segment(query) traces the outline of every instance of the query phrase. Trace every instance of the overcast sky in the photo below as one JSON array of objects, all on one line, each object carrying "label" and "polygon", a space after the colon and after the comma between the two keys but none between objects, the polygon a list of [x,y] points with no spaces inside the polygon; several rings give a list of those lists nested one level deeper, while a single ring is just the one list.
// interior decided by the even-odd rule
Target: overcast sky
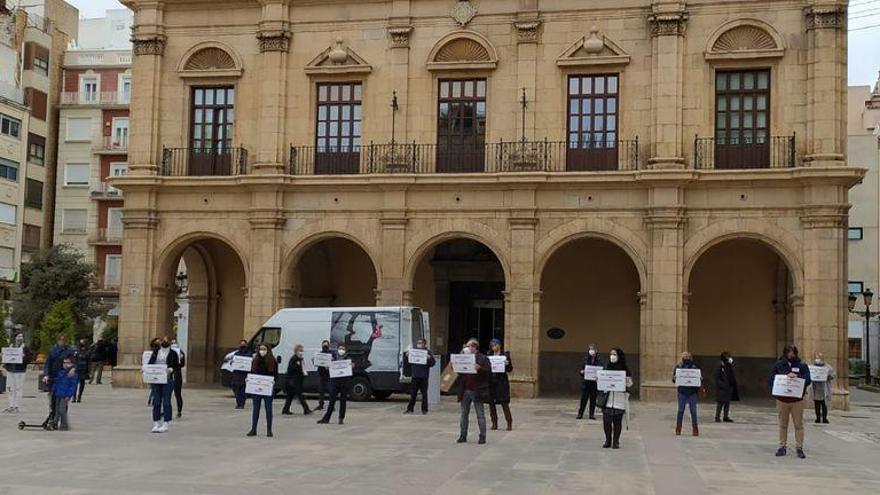
[{"label": "overcast sky", "polygon": [[[849,85],[873,85],[877,78],[880,67],[880,0],[851,0],[850,5],[849,64]],[[66,0],[78,8],[82,17],[102,17],[105,9],[125,8],[116,0]],[[866,29],[858,28],[869,27]]]}]

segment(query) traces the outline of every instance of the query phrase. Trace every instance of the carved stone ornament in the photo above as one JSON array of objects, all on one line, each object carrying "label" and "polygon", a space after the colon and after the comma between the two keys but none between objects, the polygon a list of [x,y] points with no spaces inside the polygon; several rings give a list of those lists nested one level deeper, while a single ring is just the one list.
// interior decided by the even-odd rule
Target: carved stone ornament
[{"label": "carved stone ornament", "polygon": [[652,37],[663,36],[684,36],[688,14],[683,11],[678,13],[654,14],[649,17],[651,32]]},{"label": "carved stone ornament", "polygon": [[460,0],[450,9],[450,17],[458,23],[462,27],[466,26],[476,15],[478,12],[477,8],[470,3],[469,0]]},{"label": "carved stone ornament", "polygon": [[288,32],[284,31],[274,32],[258,33],[257,37],[259,45],[260,52],[288,52],[289,48],[290,36]]},{"label": "carved stone ornament", "polygon": [[812,7],[806,11],[807,30],[822,29],[844,29],[846,20],[846,13],[843,6],[823,6],[821,7]]},{"label": "carved stone ornament", "polygon": [[164,55],[165,41],[164,37],[154,36],[155,37],[143,38],[132,38],[132,45],[133,53],[135,56],[148,55],[155,55],[160,56]]},{"label": "carved stone ornament", "polygon": [[413,26],[392,26],[387,28],[388,35],[389,35],[392,48],[405,48],[409,47],[411,34],[413,30]]},{"label": "carved stone ornament", "polygon": [[540,43],[540,28],[543,21],[537,20],[530,20],[528,21],[518,21],[514,23],[517,33],[517,42],[521,44],[532,43]]}]

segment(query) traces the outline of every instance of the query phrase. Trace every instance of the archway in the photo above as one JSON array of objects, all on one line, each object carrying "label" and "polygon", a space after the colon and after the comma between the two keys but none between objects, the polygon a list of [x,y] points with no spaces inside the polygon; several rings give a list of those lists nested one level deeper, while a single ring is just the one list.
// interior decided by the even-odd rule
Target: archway
[{"label": "archway", "polygon": [[582,378],[578,373],[589,344],[593,343],[598,346],[601,358],[606,362],[609,349],[618,346],[624,351],[635,383],[634,394],[638,391],[640,333],[639,272],[631,257],[618,245],[608,240],[592,237],[586,237],[569,241],[557,249],[547,261],[541,274],[541,288],[539,376],[539,390],[543,396],[579,394]]},{"label": "archway", "polygon": [[247,278],[244,264],[237,251],[224,241],[211,237],[197,237],[178,246],[169,254],[161,265],[160,286],[165,290],[161,296],[160,315],[155,335],[176,335],[187,358],[185,374],[188,383],[210,383],[219,381],[219,364],[226,353],[237,346],[238,341],[245,336],[244,319]]},{"label": "archway", "polygon": [[443,363],[447,362],[448,354],[458,352],[467,339],[474,337],[480,341],[480,348],[486,350],[492,338],[505,339],[505,309],[504,304],[505,272],[501,262],[492,249],[479,241],[467,238],[455,238],[442,241],[424,251],[412,273],[412,304],[428,311],[431,322],[432,348],[436,354],[444,356]]},{"label": "archway", "polygon": [[[788,265],[772,247],[758,240],[747,238],[735,238],[720,242],[704,251],[695,262],[688,278],[688,348],[702,368],[704,377],[711,377],[717,365],[721,351],[730,352],[734,357],[734,367],[741,396],[766,396],[766,375],[782,346],[793,339],[794,328],[791,298],[793,283]],[[706,383],[713,388],[713,380],[707,378]]]},{"label": "archway", "polygon": [[289,274],[290,288],[284,295],[285,307],[338,307],[375,306],[378,276],[374,262],[366,251],[354,241],[341,237],[331,237],[314,242],[305,249],[294,263]]}]

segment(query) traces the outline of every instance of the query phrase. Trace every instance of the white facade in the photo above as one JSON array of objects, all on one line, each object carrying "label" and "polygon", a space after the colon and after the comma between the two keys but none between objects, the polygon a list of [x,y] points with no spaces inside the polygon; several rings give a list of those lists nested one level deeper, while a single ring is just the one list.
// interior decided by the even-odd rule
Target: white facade
[{"label": "white facade", "polygon": [[80,30],[77,48],[85,50],[94,50],[130,49],[131,45],[130,41],[133,18],[132,12],[127,9],[113,9],[106,11],[106,17],[80,20]]}]

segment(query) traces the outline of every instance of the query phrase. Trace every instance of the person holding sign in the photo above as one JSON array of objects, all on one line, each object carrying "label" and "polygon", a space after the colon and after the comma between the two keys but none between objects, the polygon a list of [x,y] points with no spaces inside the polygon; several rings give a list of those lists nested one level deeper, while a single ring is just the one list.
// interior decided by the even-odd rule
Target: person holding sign
[{"label": "person holding sign", "polygon": [[815,413],[816,418],[815,423],[821,423],[828,424],[827,413],[828,411],[827,404],[831,399],[831,394],[832,388],[830,383],[835,377],[834,369],[829,365],[825,361],[823,353],[820,352],[815,354],[814,365],[809,366],[812,384],[809,390],[814,403]]},{"label": "person holding sign", "polygon": [[[628,392],[609,391],[603,392],[603,396],[599,401],[603,414],[603,425],[605,436],[605,441],[603,448],[619,449],[623,418],[628,408]],[[603,368],[608,371],[625,371],[625,388],[632,387],[631,373],[627,366],[624,352],[619,348],[612,348],[609,354],[609,362]]]},{"label": "person holding sign", "polygon": [[338,422],[340,425],[344,424],[348,394],[350,390],[350,386],[354,370],[352,362],[348,357],[346,347],[341,343],[333,355],[333,362],[349,361],[349,370],[348,374],[341,374],[338,376],[333,376],[328,367],[328,373],[330,377],[329,404],[327,409],[321,420],[316,421],[319,424],[328,424],[335,409],[337,398],[340,402],[339,409],[339,417]]},{"label": "person holding sign", "polygon": [[[502,343],[500,339],[494,338],[490,341],[489,359],[493,366],[489,388],[489,407],[492,430],[497,430],[497,426],[498,418],[496,406],[501,405],[507,426],[507,431],[512,431],[512,416],[509,405],[510,399],[510,390],[508,373],[512,372],[512,362],[510,358],[510,353],[502,350]],[[496,371],[494,364],[497,359],[503,362],[503,371]]]},{"label": "person holding sign", "polygon": [[414,410],[417,394],[421,391],[421,410],[423,415],[428,414],[428,384],[430,369],[435,365],[435,359],[431,351],[427,349],[424,337],[417,340],[415,349],[405,353],[404,360],[404,370],[406,376],[408,371],[411,381],[410,400],[404,414],[412,414]]},{"label": "person holding sign", "polygon": [[182,415],[183,403],[182,391],[183,379],[182,371],[186,364],[186,354],[180,347],[176,339],[172,338],[171,341],[171,348],[178,356],[180,365],[176,372],[172,375],[173,387],[173,392],[175,399],[177,410],[176,418],[180,418]]},{"label": "person holding sign", "polygon": [[[318,389],[319,403],[315,410],[324,410],[325,397],[330,389],[329,366],[322,366],[315,363],[318,368]],[[324,340],[321,346],[321,354],[331,355],[330,341]]]},{"label": "person holding sign", "polygon": [[160,347],[153,350],[148,365],[165,365],[168,377],[165,383],[151,383],[151,396],[153,424],[152,433],[167,433],[172,418],[171,397],[173,390],[173,381],[171,377],[173,373],[178,372],[180,367],[178,355],[170,348],[171,344],[169,337],[165,336],[161,339]]},{"label": "person holding sign", "polygon": [[[251,394],[253,404],[252,415],[252,429],[246,434],[249,438],[257,435],[257,429],[259,421],[261,404],[265,408],[267,428],[267,437],[273,437],[272,427],[273,415],[273,397],[271,393],[267,396]],[[277,374],[277,363],[273,354],[267,344],[262,343],[258,346],[257,353],[253,358],[250,375],[261,375],[275,378]]]},{"label": "person holding sign", "polygon": [[[236,409],[244,409],[246,400],[245,388],[246,384],[246,377],[249,371],[243,370],[232,370],[231,384],[236,400]],[[237,356],[248,358],[252,358],[252,352],[246,340],[242,339],[240,342],[238,349],[233,355],[233,360]]]},{"label": "person holding sign", "polygon": [[699,368],[695,363],[692,356],[689,352],[686,351],[681,354],[681,361],[675,366],[673,374],[673,382],[677,385],[678,405],[678,409],[676,418],[675,435],[681,435],[685,404],[689,407],[692,425],[693,436],[699,436],[699,432],[697,414],[697,400],[702,380]]},{"label": "person holding sign", "polygon": [[729,417],[730,402],[739,400],[738,388],[734,372],[733,363],[733,359],[729,352],[721,352],[720,358],[720,362],[714,373],[714,378],[716,389],[716,409],[715,422],[722,422],[721,415],[723,410],[723,421],[729,423],[734,421]]},{"label": "person holding sign", "polygon": [[[787,452],[788,425],[790,418],[794,423],[797,456],[802,459],[806,457],[803,449],[804,441],[803,414],[805,405],[803,399],[805,388],[811,384],[810,371],[808,365],[800,360],[797,347],[793,345],[785,345],[780,360],[776,362],[771,371],[768,382],[771,392],[776,400],[779,424],[779,447],[776,452],[777,457],[785,456]],[[796,394],[792,394],[777,388],[776,383],[781,378],[786,378],[798,381],[794,382],[803,388]]]},{"label": "person holding sign", "polygon": [[4,410],[5,413],[18,413],[21,402],[23,387],[27,366],[31,361],[31,355],[27,347],[24,343],[24,337],[22,333],[17,333],[14,337],[12,346],[8,348],[3,348],[3,365],[2,372],[8,378],[10,392],[8,397],[9,407]]},{"label": "person holding sign", "polygon": [[597,382],[595,374],[587,375],[587,371],[594,372],[602,367],[602,362],[599,357],[596,344],[589,344],[588,353],[584,358],[579,373],[583,378],[581,389],[581,394],[580,403],[576,419],[583,419],[583,414],[589,401],[589,412],[588,419],[595,420],[595,412],[597,396],[598,395]]},{"label": "person holding sign", "polygon": [[486,428],[484,402],[489,399],[489,384],[491,377],[491,365],[487,357],[479,352],[478,348],[479,344],[476,339],[471,338],[462,350],[462,353],[475,355],[474,373],[460,373],[457,378],[458,384],[458,399],[461,405],[460,424],[460,436],[456,443],[467,443],[467,438],[471,405],[475,408],[480,435],[478,444],[486,444]]},{"label": "person holding sign", "polygon": [[303,415],[308,415],[312,413],[303,396],[303,384],[304,378],[307,373],[304,369],[303,365],[304,359],[304,346],[301,344],[297,344],[294,349],[294,354],[290,359],[288,363],[285,384],[285,402],[282,411],[282,415],[291,415],[290,407],[294,398],[298,398],[299,403],[303,411]]}]

